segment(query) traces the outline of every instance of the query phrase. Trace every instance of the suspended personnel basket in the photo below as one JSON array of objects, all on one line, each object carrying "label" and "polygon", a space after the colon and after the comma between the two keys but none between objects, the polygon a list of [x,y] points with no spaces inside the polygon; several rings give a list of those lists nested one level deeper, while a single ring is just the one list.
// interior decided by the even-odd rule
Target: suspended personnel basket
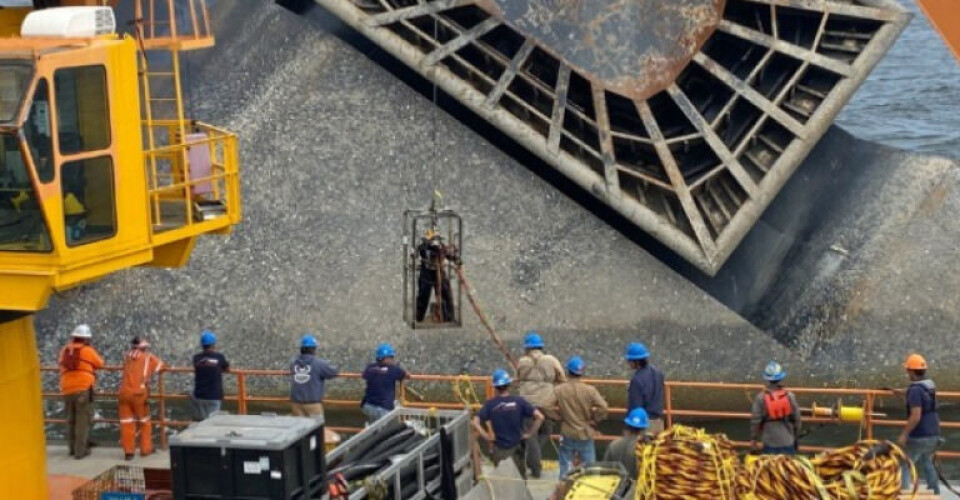
[{"label": "suspended personnel basket", "polygon": [[442,328],[459,328],[461,324],[461,286],[456,268],[462,260],[462,218],[450,209],[436,209],[436,199],[426,210],[408,210],[404,212],[403,237],[403,319],[413,329]]}]

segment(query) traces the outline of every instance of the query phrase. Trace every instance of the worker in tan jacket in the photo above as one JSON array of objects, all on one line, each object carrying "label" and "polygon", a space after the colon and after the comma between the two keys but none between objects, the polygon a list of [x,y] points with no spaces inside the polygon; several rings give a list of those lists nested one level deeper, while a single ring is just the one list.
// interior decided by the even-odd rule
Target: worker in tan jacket
[{"label": "worker in tan jacket", "polygon": [[67,435],[69,454],[80,460],[89,454],[89,433],[93,416],[93,396],[96,379],[96,371],[104,368],[104,361],[91,345],[92,333],[88,325],[83,324],[76,327],[71,334],[71,341],[61,350],[58,362],[60,369],[60,390],[66,404],[68,427]]},{"label": "worker in tan jacket", "polygon": [[596,462],[596,454],[594,438],[597,434],[596,426],[607,417],[608,405],[597,389],[582,382],[581,378],[585,373],[586,363],[578,356],[572,356],[566,363],[568,381],[555,387],[556,403],[554,411],[559,416],[561,440],[559,449],[560,471],[560,478],[564,479],[571,468],[575,455],[579,455],[581,465],[587,465]]},{"label": "worker in tan jacket", "polygon": [[[566,381],[563,367],[557,358],[544,352],[544,341],[538,333],[531,331],[526,334],[524,341],[525,354],[519,359],[517,371],[518,393],[544,414],[555,405],[555,386]],[[539,428],[538,435],[527,440],[525,462],[530,471],[530,477],[536,479],[541,477],[542,469],[542,447],[553,432],[552,420],[545,420]],[[533,425],[531,420],[527,426]]]}]

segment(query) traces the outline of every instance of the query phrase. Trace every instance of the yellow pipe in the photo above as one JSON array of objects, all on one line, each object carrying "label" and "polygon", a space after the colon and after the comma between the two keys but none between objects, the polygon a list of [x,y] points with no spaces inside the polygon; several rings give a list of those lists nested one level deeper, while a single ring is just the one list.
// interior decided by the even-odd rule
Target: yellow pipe
[{"label": "yellow pipe", "polygon": [[2,443],[0,447],[0,499],[38,500],[47,498],[45,455],[44,417],[38,354],[36,348],[32,314],[15,320],[0,323],[0,428],[3,432]]}]

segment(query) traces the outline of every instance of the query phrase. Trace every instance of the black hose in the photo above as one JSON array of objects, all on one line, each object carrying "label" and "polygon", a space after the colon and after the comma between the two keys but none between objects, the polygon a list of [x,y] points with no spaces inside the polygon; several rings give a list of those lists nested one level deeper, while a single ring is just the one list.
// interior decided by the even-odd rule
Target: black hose
[{"label": "black hose", "polygon": [[372,461],[377,457],[384,455],[384,452],[400,444],[404,444],[413,438],[414,434],[413,429],[407,428],[385,439],[377,440],[376,444],[367,450],[367,452],[357,457],[357,461]]},{"label": "black hose", "polygon": [[392,420],[380,428],[374,431],[374,433],[358,446],[345,454],[341,462],[346,463],[355,462],[361,459],[365,455],[375,446],[391,436],[408,428],[402,421],[396,420]]}]

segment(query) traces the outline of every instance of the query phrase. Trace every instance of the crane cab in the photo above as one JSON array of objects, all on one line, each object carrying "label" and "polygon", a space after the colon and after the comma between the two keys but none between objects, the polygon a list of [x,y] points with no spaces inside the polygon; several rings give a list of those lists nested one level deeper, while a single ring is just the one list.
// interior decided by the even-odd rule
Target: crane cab
[{"label": "crane cab", "polygon": [[[235,135],[226,131],[179,117],[164,120],[150,113],[152,104],[166,99],[150,93],[148,61],[142,51],[145,44],[131,36],[85,32],[82,36],[52,34],[44,19],[33,19],[39,35],[26,33],[32,16],[71,16],[63,9],[73,9],[98,26],[114,22],[109,7],[69,7],[31,12],[23,22],[23,35],[0,39],[0,291],[0,310],[33,311],[43,309],[51,292],[68,289],[125,268],[140,265],[172,267],[185,265],[198,234],[227,232],[240,218],[239,184]],[[85,22],[74,18],[52,22],[68,31]],[[165,86],[180,101],[179,80]]]}]

